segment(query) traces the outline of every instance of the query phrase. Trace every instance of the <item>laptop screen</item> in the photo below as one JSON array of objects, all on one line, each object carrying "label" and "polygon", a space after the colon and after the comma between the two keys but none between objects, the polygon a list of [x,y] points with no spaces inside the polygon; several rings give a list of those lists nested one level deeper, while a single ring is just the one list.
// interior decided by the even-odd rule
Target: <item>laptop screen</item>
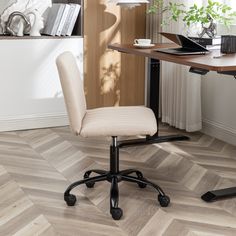
[{"label": "laptop screen", "polygon": [[209,51],[206,48],[192,40],[187,37],[183,36],[184,35],[174,34],[170,33],[160,32],[161,35],[167,38],[173,42],[181,46],[182,46],[183,49],[186,49],[190,51],[199,51],[197,50],[204,51]]}]

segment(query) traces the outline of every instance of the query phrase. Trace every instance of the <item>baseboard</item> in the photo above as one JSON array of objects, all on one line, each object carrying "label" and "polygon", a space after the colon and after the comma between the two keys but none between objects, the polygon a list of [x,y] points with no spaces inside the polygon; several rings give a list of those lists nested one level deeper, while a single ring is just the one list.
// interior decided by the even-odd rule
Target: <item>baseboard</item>
[{"label": "baseboard", "polygon": [[36,114],[23,116],[5,117],[2,119],[0,119],[0,132],[6,131],[23,130],[29,129],[44,128],[50,127],[63,126],[68,125],[68,119],[67,114],[63,113],[55,113],[53,114],[46,114],[40,115]]},{"label": "baseboard", "polygon": [[202,132],[209,135],[224,141],[233,145],[236,145],[236,130],[221,123],[215,122],[207,119],[203,119],[203,127]]}]

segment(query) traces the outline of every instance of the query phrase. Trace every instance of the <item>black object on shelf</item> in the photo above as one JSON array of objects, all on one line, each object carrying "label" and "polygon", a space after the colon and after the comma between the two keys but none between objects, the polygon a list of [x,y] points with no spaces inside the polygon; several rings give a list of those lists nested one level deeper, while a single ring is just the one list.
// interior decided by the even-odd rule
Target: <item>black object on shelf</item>
[{"label": "black object on shelf", "polygon": [[221,43],[221,36],[217,36],[213,38],[211,38],[207,37],[209,38],[204,37],[200,38],[202,37],[188,37],[191,39],[203,46],[206,47],[204,46],[211,45],[220,45]]},{"label": "black object on shelf", "polygon": [[222,35],[221,40],[221,53],[229,54],[230,53],[236,53],[236,35]]}]

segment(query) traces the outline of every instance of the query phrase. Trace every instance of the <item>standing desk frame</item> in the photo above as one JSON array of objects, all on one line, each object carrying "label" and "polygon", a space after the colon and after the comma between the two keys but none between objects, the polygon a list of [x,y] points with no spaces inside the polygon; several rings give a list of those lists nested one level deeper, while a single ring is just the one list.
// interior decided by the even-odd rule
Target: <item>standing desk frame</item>
[{"label": "standing desk frame", "polygon": [[[112,44],[108,45],[108,48],[124,53],[136,55],[146,57],[150,59],[149,68],[150,73],[149,80],[150,85],[148,93],[149,97],[149,106],[153,111],[155,115],[157,122],[157,128],[158,126],[159,104],[160,73],[160,61],[166,61],[183,65],[190,66],[190,72],[199,74],[203,75],[211,71],[216,71],[217,73],[231,75],[236,78],[236,54],[231,54],[220,56],[220,51],[216,50],[204,55],[197,55],[179,56],[158,52],[155,51],[155,48],[161,48],[176,47],[176,44],[168,44],[156,44],[154,48],[148,49],[140,49],[136,48],[132,45],[124,44]],[[119,147],[142,145],[149,144],[165,142],[178,141],[189,140],[189,137],[181,135],[158,136],[158,129],[156,134],[152,136],[146,136],[146,138],[135,139],[129,140],[124,140],[119,142]],[[200,197],[206,202],[215,201],[221,198],[236,196],[236,187],[210,191],[208,191]]]}]

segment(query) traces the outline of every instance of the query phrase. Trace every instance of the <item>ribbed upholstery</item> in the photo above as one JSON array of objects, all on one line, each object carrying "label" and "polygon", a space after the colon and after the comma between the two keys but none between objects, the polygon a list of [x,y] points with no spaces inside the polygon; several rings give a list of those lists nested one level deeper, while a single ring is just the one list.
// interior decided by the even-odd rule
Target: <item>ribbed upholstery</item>
[{"label": "ribbed upholstery", "polygon": [[70,123],[73,132],[84,137],[97,136],[120,136],[143,135],[152,135],[156,133],[157,129],[157,123],[153,111],[148,108],[140,106],[114,107],[107,107],[88,110],[86,112],[86,104],[83,87],[78,68],[74,56],[69,52],[65,52],[57,58],[56,62],[58,69],[62,87]]},{"label": "ribbed upholstery", "polygon": [[59,56],[56,61],[62,88],[65,100],[65,102],[69,118],[71,128],[74,133],[79,134],[81,129],[82,121],[86,112],[86,103],[83,86],[83,83],[80,77],[80,73],[74,57],[70,52],[65,52]]},{"label": "ribbed upholstery", "polygon": [[151,135],[155,134],[157,130],[157,126],[155,117],[151,109],[145,107],[137,106],[128,106],[124,107],[107,107],[88,110],[83,120],[82,127],[81,132],[80,130],[80,135],[84,137],[97,136],[119,136],[142,135]]}]

